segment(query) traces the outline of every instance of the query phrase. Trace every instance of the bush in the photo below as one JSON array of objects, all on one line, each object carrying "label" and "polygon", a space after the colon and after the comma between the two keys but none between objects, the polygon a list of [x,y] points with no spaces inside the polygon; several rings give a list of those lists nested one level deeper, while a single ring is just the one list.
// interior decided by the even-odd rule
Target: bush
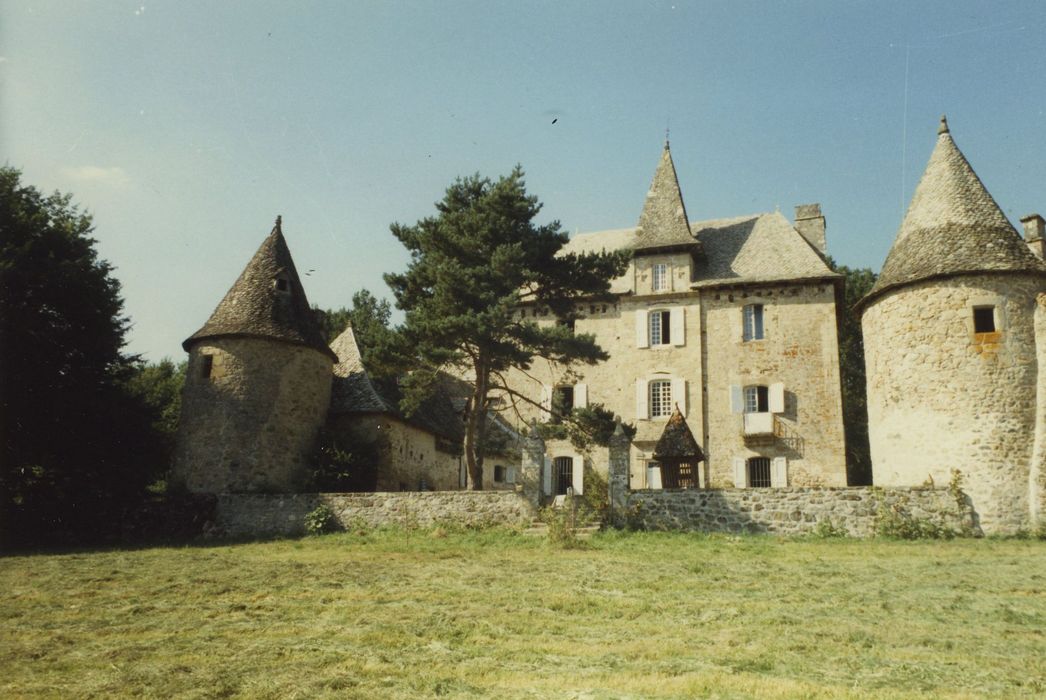
[{"label": "bush", "polygon": [[848,537],[849,533],[845,527],[835,525],[830,518],[826,518],[818,521],[816,526],[812,533],[813,537],[823,539],[827,539]]},{"label": "bush", "polygon": [[306,532],[311,535],[318,535],[331,532],[337,529],[337,520],[334,513],[328,506],[321,504],[305,516],[304,521]]},{"label": "bush", "polygon": [[567,549],[582,548],[584,545],[577,535],[576,514],[573,507],[569,503],[562,508],[547,507],[540,510],[539,517],[547,526],[549,542]]}]

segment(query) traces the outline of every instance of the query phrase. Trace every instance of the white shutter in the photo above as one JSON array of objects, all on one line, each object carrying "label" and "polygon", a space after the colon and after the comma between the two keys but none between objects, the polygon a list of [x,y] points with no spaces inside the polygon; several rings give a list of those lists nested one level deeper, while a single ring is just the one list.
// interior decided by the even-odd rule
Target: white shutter
[{"label": "white shutter", "polygon": [[584,462],[582,457],[578,455],[574,455],[572,458],[572,485],[575,495],[582,495],[583,491]]},{"label": "white shutter", "polygon": [[661,471],[659,466],[647,466],[647,488],[652,489],[662,489]]},{"label": "white shutter", "polygon": [[748,484],[747,479],[747,473],[745,459],[736,456],[733,460],[734,482],[736,488],[747,488]]},{"label": "white shutter", "polygon": [[540,404],[542,413],[541,418],[542,421],[546,421],[550,420],[551,415],[553,387],[542,383],[541,388]]},{"label": "white shutter", "polygon": [[784,413],[785,409],[784,392],[784,387],[783,383],[770,384],[768,392],[769,394],[769,412],[777,414]]},{"label": "white shutter", "polygon": [[780,488],[787,487],[787,458],[783,457],[777,457],[772,460],[771,471],[771,486],[775,488]]},{"label": "white shutter", "polygon": [[636,343],[638,348],[644,348],[649,347],[648,314],[648,310],[639,310],[637,309],[635,313],[636,335]]},{"label": "white shutter", "polygon": [[686,391],[687,383],[685,379],[673,379],[671,385],[672,400],[679,409],[683,416],[686,417],[688,412]]},{"label": "white shutter", "polygon": [[670,309],[670,335],[671,343],[676,346],[681,346],[685,345],[685,309],[681,307]]},{"label": "white shutter", "polygon": [[588,405],[588,394],[587,385],[583,383],[578,383],[574,385],[574,408],[586,408]]},{"label": "white shutter", "polygon": [[649,419],[648,396],[648,382],[644,379],[636,379],[636,419]]},{"label": "white shutter", "polygon": [[730,407],[732,413],[739,414],[744,412],[744,399],[742,389],[742,387],[738,385],[732,385],[729,387],[730,393]]},{"label": "white shutter", "polygon": [[552,459],[546,456],[544,459],[542,474],[542,490],[544,495],[551,495],[552,491]]},{"label": "white shutter", "polygon": [[516,484],[516,469],[513,467],[509,467],[507,470],[507,474],[506,478],[508,483]]}]

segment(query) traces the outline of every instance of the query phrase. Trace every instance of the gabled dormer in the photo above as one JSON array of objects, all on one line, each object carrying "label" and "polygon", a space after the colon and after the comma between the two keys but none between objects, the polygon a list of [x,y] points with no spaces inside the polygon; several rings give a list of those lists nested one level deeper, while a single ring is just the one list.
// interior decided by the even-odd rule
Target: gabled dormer
[{"label": "gabled dormer", "polygon": [[637,295],[658,294],[685,291],[693,278],[694,266],[700,257],[701,244],[691,231],[668,142],[666,142],[640,217],[634,240],[634,291]]}]

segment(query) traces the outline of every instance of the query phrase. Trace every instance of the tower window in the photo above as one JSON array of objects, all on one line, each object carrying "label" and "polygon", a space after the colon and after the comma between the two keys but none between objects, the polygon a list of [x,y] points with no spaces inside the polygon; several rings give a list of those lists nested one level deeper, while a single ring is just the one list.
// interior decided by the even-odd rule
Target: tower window
[{"label": "tower window", "polygon": [[762,304],[751,304],[743,307],[743,341],[760,340],[764,338],[764,308]]},{"label": "tower window", "polygon": [[671,414],[672,401],[671,380],[656,380],[649,383],[649,414],[651,418],[666,417]]},{"label": "tower window", "polygon": [[282,292],[286,292],[289,290],[289,286],[288,282],[285,278],[279,277],[274,280],[274,288],[278,291]]},{"label": "tower window", "polygon": [[654,311],[649,314],[649,344],[652,346],[671,344],[670,317],[670,312],[666,310]]},{"label": "tower window", "polygon": [[973,311],[974,333],[991,333],[996,331],[994,314],[995,306],[985,306],[983,307],[974,307]]},{"label": "tower window", "polygon": [[665,291],[669,290],[670,282],[668,274],[668,265],[665,263],[657,263],[652,266],[652,291]]},{"label": "tower window", "polygon": [[213,368],[213,355],[202,355],[200,359],[200,377],[203,379],[211,379]]}]

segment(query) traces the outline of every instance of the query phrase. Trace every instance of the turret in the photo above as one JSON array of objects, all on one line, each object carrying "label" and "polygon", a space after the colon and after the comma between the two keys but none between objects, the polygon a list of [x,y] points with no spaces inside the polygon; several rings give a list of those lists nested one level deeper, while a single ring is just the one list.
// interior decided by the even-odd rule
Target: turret
[{"label": "turret", "polygon": [[320,334],[277,218],[273,229],[203,327],[182,343],[189,355],[174,466],[174,479],[194,492],[291,492],[304,485],[307,468],[319,429],[325,421],[330,399],[333,362],[337,359]]}]

